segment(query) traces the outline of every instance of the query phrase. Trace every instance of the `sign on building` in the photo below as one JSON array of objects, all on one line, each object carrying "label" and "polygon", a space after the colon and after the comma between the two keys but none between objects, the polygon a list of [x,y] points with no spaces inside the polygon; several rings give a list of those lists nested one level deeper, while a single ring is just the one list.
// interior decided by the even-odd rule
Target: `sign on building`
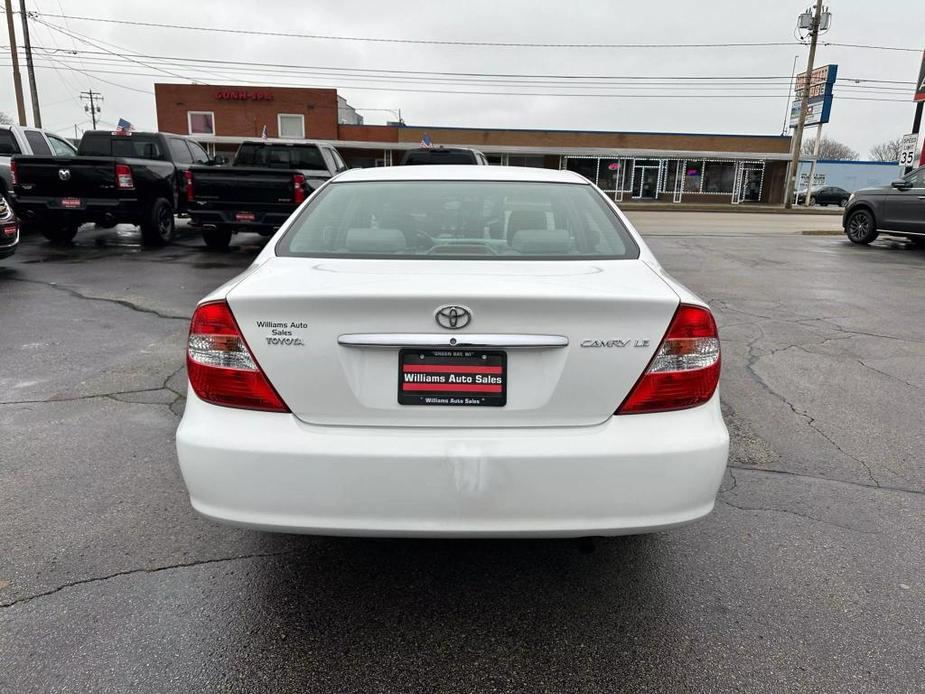
[{"label": "sign on building", "polygon": [[[814,189],[825,186],[826,182],[826,173],[815,173],[813,177],[813,183],[812,188]],[[809,179],[809,173],[802,173],[800,176],[800,188],[804,190],[807,186],[807,183]]]},{"label": "sign on building", "polygon": [[808,90],[807,114],[804,125],[816,125],[829,122],[830,113],[833,95],[833,88],[837,75],[837,65],[828,65],[815,69],[810,73],[808,82],[806,72],[800,73],[795,81],[794,98],[791,109],[789,126],[794,129],[798,123],[801,107],[803,93]]},{"label": "sign on building", "polygon": [[923,51],[923,57],[916,85],[916,90],[914,96],[914,101],[925,101],[925,51]]},{"label": "sign on building", "polygon": [[916,162],[916,154],[918,135],[914,133],[907,134],[902,137],[898,158],[899,165],[903,167],[910,166],[915,166]]}]

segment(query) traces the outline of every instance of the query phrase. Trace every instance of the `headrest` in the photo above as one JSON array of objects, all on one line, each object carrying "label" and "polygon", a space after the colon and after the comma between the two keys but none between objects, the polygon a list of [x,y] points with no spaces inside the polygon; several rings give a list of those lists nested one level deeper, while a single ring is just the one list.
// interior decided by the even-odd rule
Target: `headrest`
[{"label": "headrest", "polygon": [[513,250],[525,255],[541,255],[564,254],[570,252],[573,248],[573,243],[568,231],[563,229],[522,229],[515,232],[510,245]]},{"label": "headrest", "polygon": [[352,228],[347,231],[344,244],[347,251],[357,253],[393,253],[406,249],[406,239],[402,231],[396,229],[382,228]]}]

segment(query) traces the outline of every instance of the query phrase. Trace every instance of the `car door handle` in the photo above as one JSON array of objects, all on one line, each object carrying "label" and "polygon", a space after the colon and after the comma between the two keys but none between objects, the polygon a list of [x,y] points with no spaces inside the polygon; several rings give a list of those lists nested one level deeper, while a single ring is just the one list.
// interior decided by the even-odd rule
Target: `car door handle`
[{"label": "car door handle", "polygon": [[437,348],[483,347],[518,348],[561,348],[569,345],[568,337],[557,335],[512,334],[475,334],[459,333],[455,334],[387,333],[374,333],[372,334],[343,334],[338,337],[338,344],[348,347],[414,347]]}]

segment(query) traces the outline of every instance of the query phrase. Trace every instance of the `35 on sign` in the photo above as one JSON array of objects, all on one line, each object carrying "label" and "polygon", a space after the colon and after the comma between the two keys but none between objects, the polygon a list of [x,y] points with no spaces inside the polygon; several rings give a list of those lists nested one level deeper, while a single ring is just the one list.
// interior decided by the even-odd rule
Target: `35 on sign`
[{"label": "35 on sign", "polygon": [[908,134],[903,136],[899,153],[899,158],[898,162],[900,166],[914,166],[916,162],[916,156],[917,134]]}]

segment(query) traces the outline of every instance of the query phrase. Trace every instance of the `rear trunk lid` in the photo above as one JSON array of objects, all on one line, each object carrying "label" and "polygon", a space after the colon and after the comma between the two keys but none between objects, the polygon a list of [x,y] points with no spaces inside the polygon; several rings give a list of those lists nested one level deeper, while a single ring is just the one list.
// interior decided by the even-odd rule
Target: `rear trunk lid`
[{"label": "rear trunk lid", "polygon": [[[256,359],[293,413],[305,422],[332,425],[383,426],[498,427],[593,425],[606,420],[623,401],[650,361],[680,301],[676,293],[641,260],[570,261],[499,261],[318,259],[277,257],[270,260],[232,289],[226,298]],[[342,345],[345,334],[366,342],[370,336],[404,334],[390,342],[401,344],[428,336],[465,342],[467,335],[493,336],[509,344],[524,336],[560,336],[568,339],[567,346],[498,349],[506,353],[506,402],[503,407],[399,405],[399,346]],[[469,308],[472,321],[462,329],[448,330],[434,320],[437,308],[450,304]]]},{"label": "rear trunk lid", "polygon": [[237,209],[241,203],[274,206],[278,205],[294,207],[294,177],[299,171],[277,170],[263,168],[241,167],[192,167],[194,186],[194,199],[206,203],[210,207],[220,207],[222,203],[230,203]]}]

